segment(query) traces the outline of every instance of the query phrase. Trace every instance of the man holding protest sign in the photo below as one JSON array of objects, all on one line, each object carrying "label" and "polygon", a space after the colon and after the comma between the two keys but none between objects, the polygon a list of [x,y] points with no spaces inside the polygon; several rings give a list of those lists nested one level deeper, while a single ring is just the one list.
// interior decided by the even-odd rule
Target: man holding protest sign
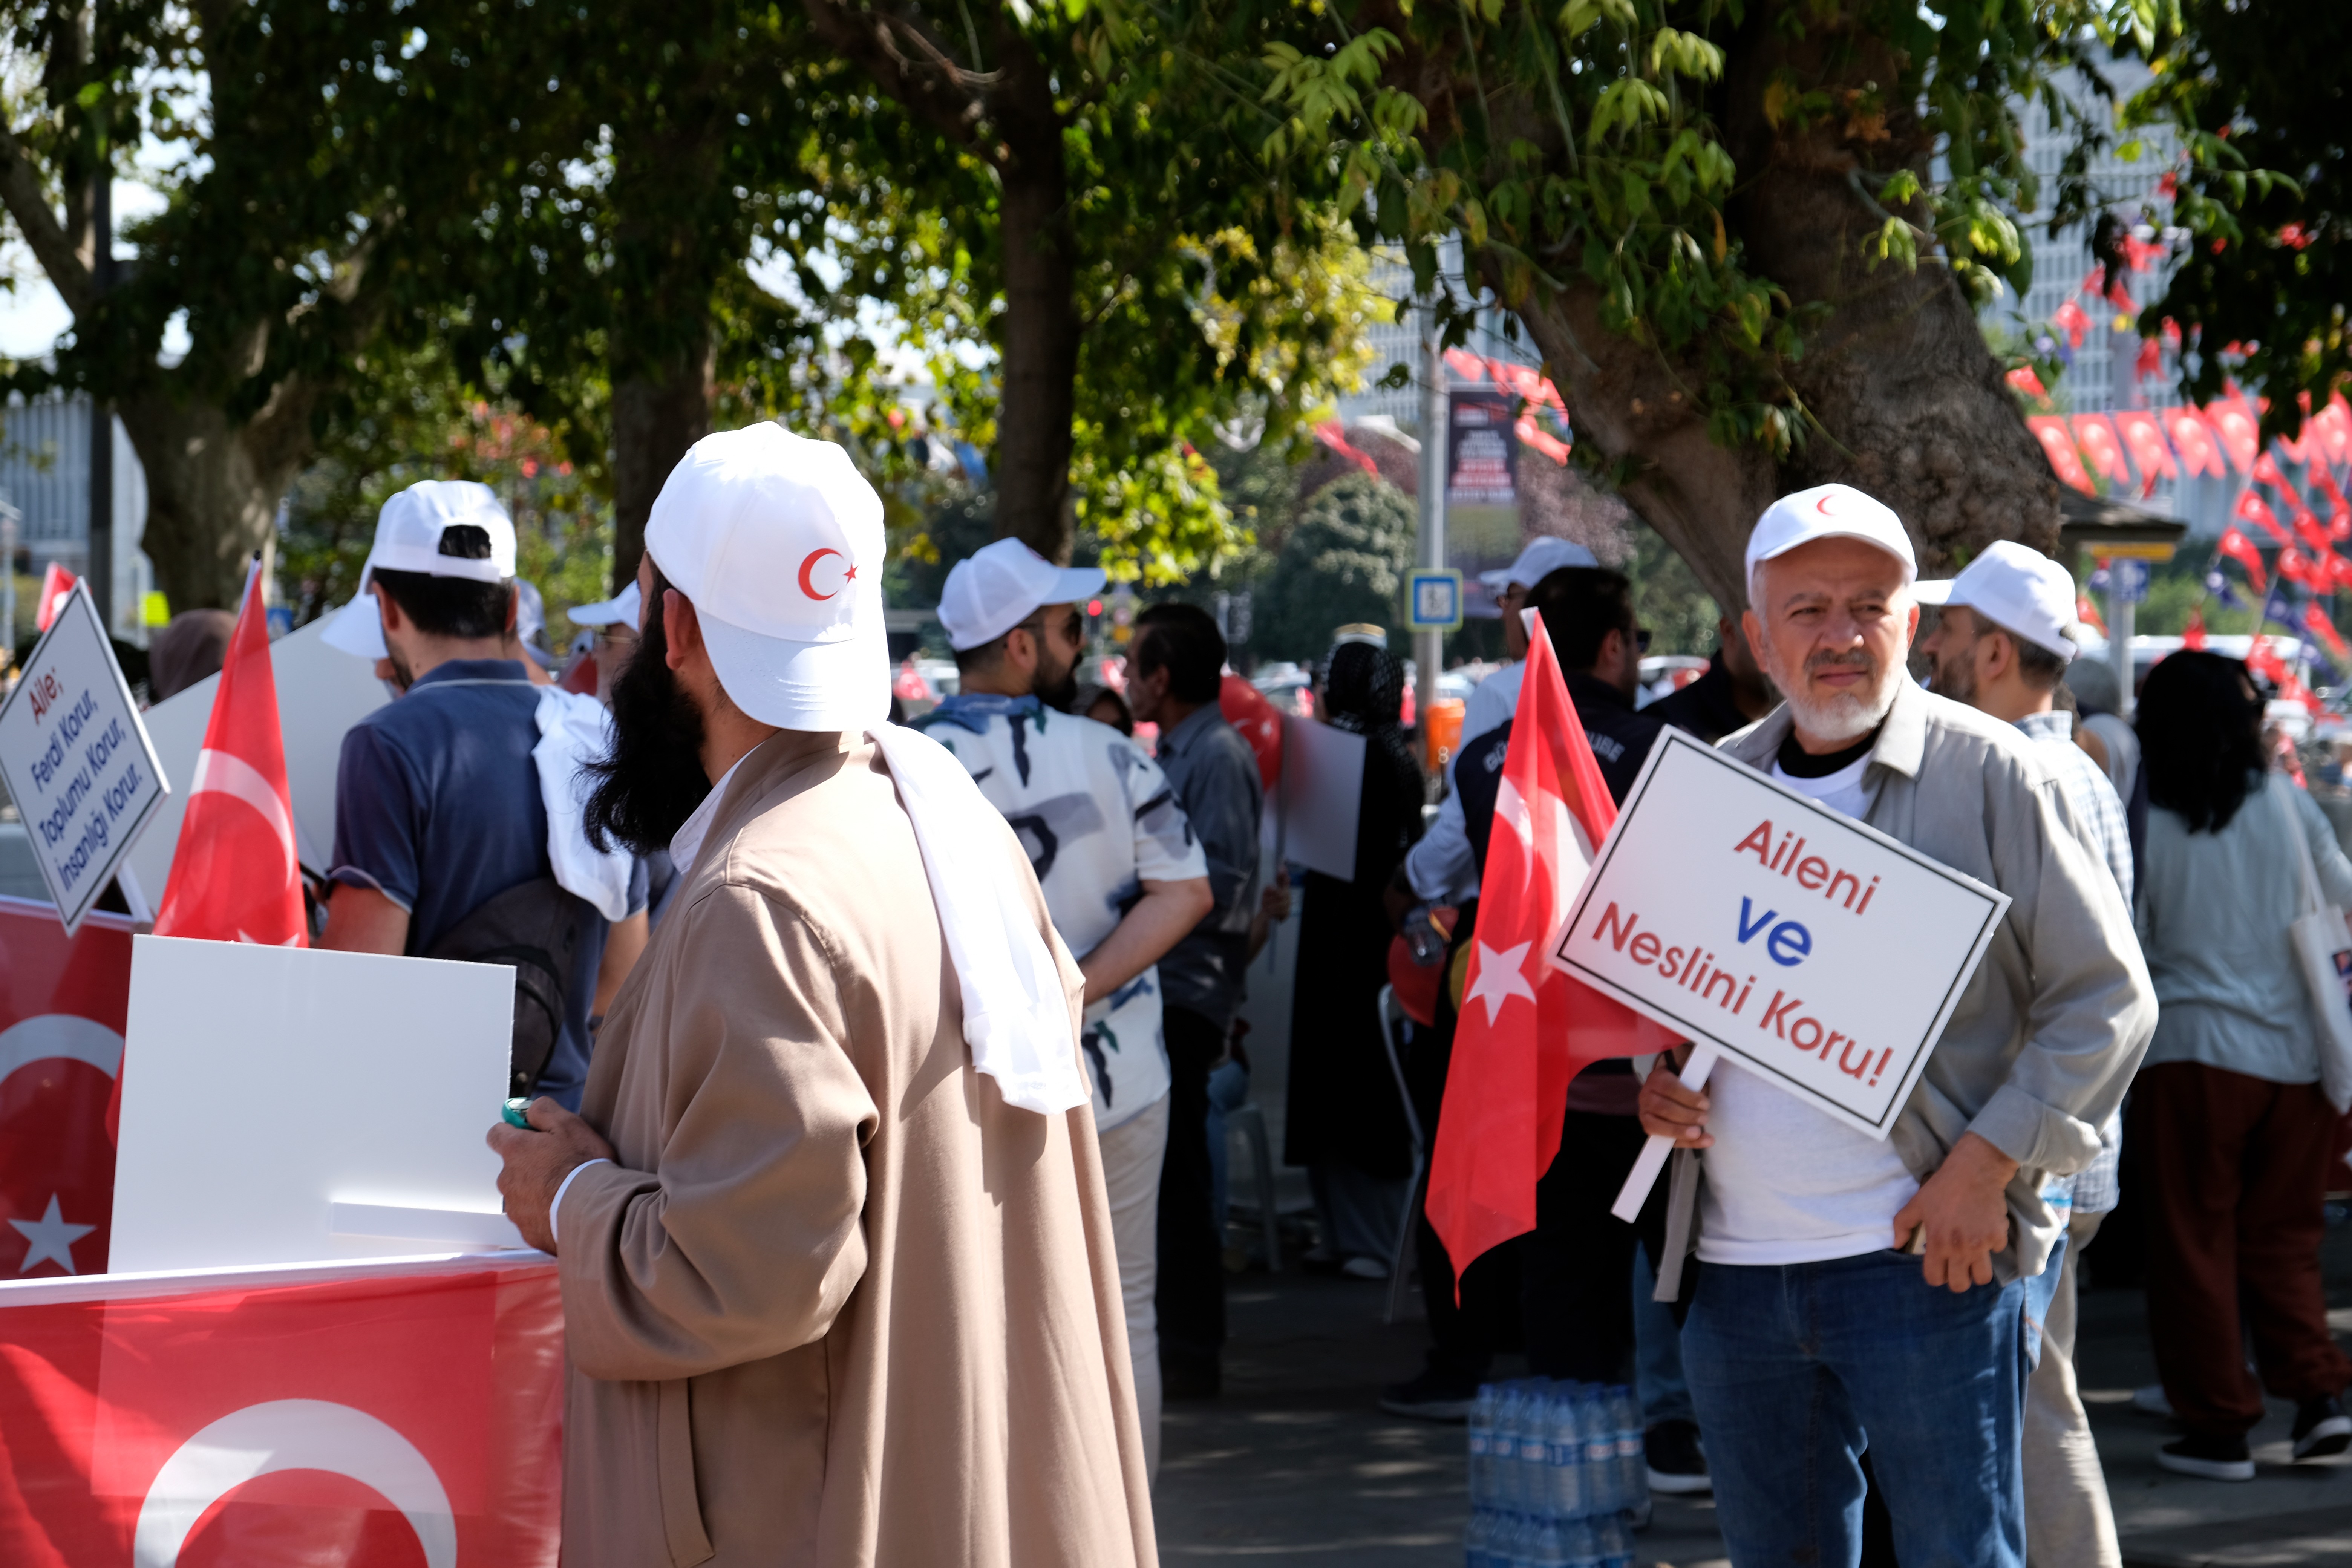
[{"label": "man holding protest sign", "polygon": [[[2154,1026],[2155,1001],[2125,902],[2053,768],[2017,729],[1919,689],[1904,672],[1916,621],[1914,549],[1895,513],[1860,491],[1832,484],[1785,497],[1765,511],[1748,542],[1747,637],[1787,702],[1724,749],[1825,809],[1855,819],[2007,903],[1957,993],[1915,1085],[1876,1138],[1768,1076],[1725,1062],[1703,1093],[1662,1065],[1644,1084],[1640,1109],[1648,1131],[1703,1154],[1696,1184],[1677,1173],[1664,1289],[1675,1289],[1691,1239],[1701,1264],[1683,1344],[1730,1556],[1741,1563],[1857,1561],[1865,1445],[1894,1515],[1897,1557],[1909,1563],[2022,1564],[2025,1542],[2020,1447],[2026,1367],[2033,1350],[2027,1289],[2063,1244],[2063,1220],[2042,1197],[2050,1180],[2088,1166]],[[1796,885],[1837,895],[1835,874],[1799,846],[1759,850],[1800,873]],[[1780,925],[1760,969],[1787,976],[1813,939]]]}]

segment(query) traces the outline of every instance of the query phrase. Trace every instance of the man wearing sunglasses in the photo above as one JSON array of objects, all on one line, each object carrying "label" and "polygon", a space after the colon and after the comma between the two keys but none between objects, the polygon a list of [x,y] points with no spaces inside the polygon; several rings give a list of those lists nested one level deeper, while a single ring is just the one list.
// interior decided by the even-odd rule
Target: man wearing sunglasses
[{"label": "man wearing sunglasses", "polygon": [[1092,1085],[1094,1118],[1110,1207],[1148,1473],[1157,1473],[1161,1385],[1156,1310],[1159,1194],[1171,1119],[1171,1074],[1157,962],[1210,912],[1213,901],[1204,852],[1160,765],[1118,730],[1070,713],[1084,651],[1084,622],[1076,605],[1103,590],[1102,571],[1055,567],[1017,539],[1000,540],[954,565],[942,590],[939,613],[958,662],[960,689],[916,723],[956,756],[1026,848],[1056,931],[1087,981],[1080,1042]]}]

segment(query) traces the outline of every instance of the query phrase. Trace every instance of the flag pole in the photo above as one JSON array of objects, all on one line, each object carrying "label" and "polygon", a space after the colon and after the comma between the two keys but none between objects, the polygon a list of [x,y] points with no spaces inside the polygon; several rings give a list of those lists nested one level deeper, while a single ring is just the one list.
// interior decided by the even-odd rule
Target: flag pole
[{"label": "flag pole", "polygon": [[[1653,1133],[1647,1139],[1612,1209],[1612,1215],[1628,1224],[1634,1224],[1675,1144],[1675,1140]],[[1718,1049],[1707,1042],[1696,1042],[1680,1078],[1683,1086],[1696,1092],[1703,1089],[1718,1058]]]}]

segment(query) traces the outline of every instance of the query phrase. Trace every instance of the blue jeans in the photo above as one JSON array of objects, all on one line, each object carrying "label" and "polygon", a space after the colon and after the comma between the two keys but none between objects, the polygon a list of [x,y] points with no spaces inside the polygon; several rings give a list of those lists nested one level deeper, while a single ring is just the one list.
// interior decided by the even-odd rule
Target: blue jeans
[{"label": "blue jeans", "polygon": [[1645,1249],[1635,1247],[1633,1279],[1636,1389],[1645,1429],[1671,1420],[1696,1420],[1689,1385],[1683,1368],[1679,1327],[1675,1322],[1672,1304],[1654,1300],[1655,1278]]},{"label": "blue jeans", "polygon": [[1925,1284],[1919,1258],[1889,1250],[1818,1263],[1774,1267],[1703,1265],[1682,1338],[1683,1361],[1702,1430],[1727,1552],[1738,1568],[1845,1568],[1859,1562],[1864,1489],[1859,1457],[1865,1447],[1894,1521],[1895,1554],[1905,1568],[2022,1568],[2026,1550],[2020,1444],[2028,1363],[2026,1282],[1985,1285],[1959,1294]]},{"label": "blue jeans", "polygon": [[[1246,1102],[1250,1082],[1249,1070],[1230,1058],[1213,1069],[1208,1079],[1208,1107],[1206,1128],[1212,1184],[1212,1207],[1221,1237],[1227,1217],[1229,1153],[1225,1115]],[[1271,1201],[1269,1194],[1259,1194],[1258,1201],[1263,1205]]]}]

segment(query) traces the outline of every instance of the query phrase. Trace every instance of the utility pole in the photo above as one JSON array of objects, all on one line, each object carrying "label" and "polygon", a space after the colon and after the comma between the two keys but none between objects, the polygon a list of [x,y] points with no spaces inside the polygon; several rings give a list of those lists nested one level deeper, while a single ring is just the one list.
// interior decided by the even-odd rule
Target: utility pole
[{"label": "utility pole", "polygon": [[[115,633],[113,594],[114,581],[112,408],[92,393],[89,440],[88,582],[103,626],[110,637]],[[91,200],[93,285],[101,300],[114,280],[112,251],[110,117],[104,111],[108,100],[103,97],[96,137],[97,160]],[[103,6],[92,4],[91,57],[94,67],[103,69]]]},{"label": "utility pole", "polygon": [[[1446,565],[1446,520],[1445,497],[1449,404],[1434,293],[1421,312],[1423,331],[1421,378],[1423,398],[1419,492],[1419,559],[1423,567],[1441,569]],[[1413,635],[1413,656],[1416,666],[1416,712],[1424,733],[1437,692],[1444,632],[1425,629]]]}]

